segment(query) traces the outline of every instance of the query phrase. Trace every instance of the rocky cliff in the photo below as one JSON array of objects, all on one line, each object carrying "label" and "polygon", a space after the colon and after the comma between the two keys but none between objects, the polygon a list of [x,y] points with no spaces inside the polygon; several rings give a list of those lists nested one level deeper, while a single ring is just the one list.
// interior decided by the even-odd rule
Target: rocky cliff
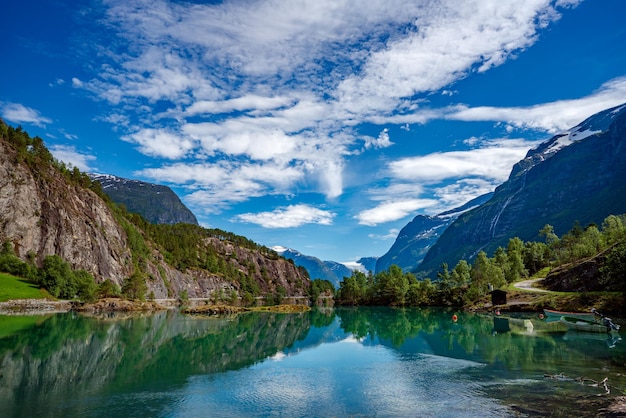
[{"label": "rocky cliff", "polygon": [[571,229],[577,220],[583,226],[593,223],[600,225],[607,215],[626,213],[626,116],[626,104],[597,113],[563,134],[557,135],[529,152],[525,158],[514,166],[508,180],[496,189],[492,198],[481,206],[461,216],[451,224],[427,254],[418,270],[431,273],[437,270],[444,261],[453,267],[461,259],[472,260],[481,249],[491,255],[499,245],[505,247],[511,237],[518,237],[526,241],[539,240],[539,231],[546,224],[552,225],[558,236]]},{"label": "rocky cliff", "polygon": [[[189,297],[209,297],[220,291],[239,293],[243,288],[242,280],[254,281],[261,295],[281,293],[285,296],[304,296],[308,290],[309,280],[290,262],[263,247],[239,247],[225,238],[206,239],[203,245],[209,245],[229,274],[201,269],[176,269],[169,264],[157,245],[146,239],[148,254],[138,261],[132,251],[128,233],[141,237],[147,237],[144,232],[126,220],[122,226],[111,208],[98,194],[81,184],[90,180],[78,172],[60,169],[39,138],[32,139],[20,129],[13,129],[0,121],[0,209],[0,242],[11,242],[18,256],[24,260],[28,259],[39,265],[47,255],[57,255],[70,263],[73,268],[85,270],[92,274],[98,283],[109,279],[121,287],[124,281],[139,268],[146,279],[147,295],[153,294],[155,298],[176,298],[185,290]],[[71,175],[80,180],[70,181]]]},{"label": "rocky cliff", "polygon": [[14,245],[16,254],[23,259],[34,256],[39,263],[47,255],[57,254],[74,266],[88,271],[101,280],[109,278],[118,284],[131,273],[132,259],[124,231],[116,221],[106,204],[93,192],[77,185],[68,183],[52,166],[42,164],[35,173],[27,164],[20,162],[18,152],[3,138],[0,142],[0,242],[11,241]]}]

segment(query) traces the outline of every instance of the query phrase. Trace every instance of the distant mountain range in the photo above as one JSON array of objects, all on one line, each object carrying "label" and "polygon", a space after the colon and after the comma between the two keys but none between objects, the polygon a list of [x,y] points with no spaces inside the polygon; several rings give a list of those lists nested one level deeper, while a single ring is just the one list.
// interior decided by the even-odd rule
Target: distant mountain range
[{"label": "distant mountain range", "polygon": [[[337,288],[344,277],[351,277],[353,269],[341,263],[333,261],[323,261],[316,257],[305,255],[295,250],[279,246],[271,248],[284,258],[293,260],[296,266],[304,267],[309,274],[311,280],[317,279],[328,280]],[[355,269],[363,271],[372,271],[376,261],[376,257],[367,257],[359,260]]]},{"label": "distant mountain range", "polygon": [[[500,246],[506,247],[510,238],[517,237],[525,241],[539,240],[539,231],[547,224],[553,225],[556,235],[567,233],[577,221],[584,227],[592,223],[599,225],[609,214],[626,214],[626,103],[596,114],[564,133],[555,136],[528,152],[524,159],[515,164],[507,181],[498,187],[490,199],[478,207],[461,215],[450,224],[427,252],[422,262],[416,270],[432,276],[445,261],[452,269],[460,259],[471,261],[481,249],[490,255]],[[421,242],[410,250],[416,252],[421,250]]]},{"label": "distant mountain range", "polygon": [[184,205],[180,199],[169,187],[135,180],[128,179],[106,174],[89,174],[91,180],[100,182],[103,190],[115,203],[123,204],[129,212],[138,213],[150,222],[157,224],[167,224],[186,223],[199,225],[195,215]]},{"label": "distant mountain range", "polygon": [[387,271],[392,264],[400,266],[405,272],[415,270],[420,264],[428,251],[437,241],[441,235],[446,229],[458,216],[467,211],[477,207],[487,201],[492,197],[493,193],[488,193],[473,200],[458,208],[441,213],[435,216],[418,215],[408,224],[402,229],[389,251],[378,259],[375,266],[375,272]]}]

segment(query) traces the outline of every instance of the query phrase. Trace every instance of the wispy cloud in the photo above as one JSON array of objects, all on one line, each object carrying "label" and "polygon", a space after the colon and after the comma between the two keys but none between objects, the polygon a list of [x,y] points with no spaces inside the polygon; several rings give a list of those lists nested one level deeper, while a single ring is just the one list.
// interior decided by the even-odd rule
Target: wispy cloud
[{"label": "wispy cloud", "polygon": [[387,186],[369,189],[368,194],[375,207],[364,210],[356,216],[360,224],[372,226],[401,219],[414,213],[419,210],[430,214],[434,214],[457,207],[476,197],[492,191],[507,179],[514,164],[524,158],[529,149],[536,146],[539,142],[516,139],[481,140],[477,138],[471,138],[465,142],[477,148],[461,151],[444,152],[398,159],[390,162],[387,167]]},{"label": "wispy cloud", "polygon": [[[139,152],[155,158],[155,167],[137,173],[153,179],[185,185],[193,192],[186,198],[206,214],[239,201],[270,194],[292,194],[296,188],[335,199],[343,193],[343,172],[347,158],[360,152],[375,152],[394,145],[384,125],[377,139],[358,134],[361,123],[412,125],[434,119],[481,120],[489,109],[470,109],[461,105],[438,110],[424,107],[430,92],[450,93],[450,85],[472,73],[489,71],[535,43],[542,28],[559,19],[561,8],[575,6],[578,1],[544,0],[511,3],[497,0],[440,1],[435,8],[431,2],[394,0],[362,2],[351,0],[290,1],[288,6],[279,0],[201,4],[140,0],[107,0],[103,15],[97,20],[114,40],[98,67],[101,71],[90,79],[72,78],[72,85],[116,105],[114,114],[102,116],[101,120],[118,121],[123,139],[137,145]],[[486,149],[403,159],[388,165],[394,187],[403,182],[418,190],[421,182],[431,183],[470,174],[494,182],[505,177],[504,167],[520,154],[516,147],[490,147]],[[374,224],[424,207],[426,201],[414,192],[389,207],[390,215],[377,208],[358,216],[359,223]],[[514,112],[490,112],[493,118],[518,126],[533,126],[533,122],[516,119]],[[558,124],[565,107],[558,107],[541,126]]]},{"label": "wispy cloud", "polygon": [[332,212],[319,209],[309,205],[299,204],[276,209],[276,210],[269,212],[252,213],[240,214],[234,219],[242,222],[254,223],[266,228],[292,228],[301,226],[307,224],[332,225],[333,219],[336,215]]},{"label": "wispy cloud", "polygon": [[43,127],[47,124],[52,123],[52,120],[41,115],[37,110],[30,108],[18,103],[0,103],[0,113],[3,118],[9,121],[20,124],[23,123],[31,124],[37,126]]},{"label": "wispy cloud", "polygon": [[378,234],[369,234],[368,237],[372,239],[379,240],[395,240],[398,236],[400,230],[394,228],[389,230],[386,234],[382,235]]},{"label": "wispy cloud", "polygon": [[483,147],[464,151],[457,151],[434,153],[427,155],[404,158],[394,161],[389,164],[390,175],[394,178],[400,180],[408,180],[422,183],[435,183],[447,179],[474,177],[488,179],[500,183],[507,179],[513,164],[522,159],[530,148],[538,143],[520,139],[514,140],[508,139],[488,141]]},{"label": "wispy cloud", "polygon": [[452,120],[471,121],[497,121],[506,123],[516,128],[529,129],[537,129],[552,133],[561,132],[574,126],[588,116],[603,110],[626,102],[626,77],[619,77],[603,84],[597,91],[590,95],[579,99],[564,100],[527,107],[491,107],[487,106],[477,107],[458,106],[445,114],[444,118]]},{"label": "wispy cloud", "polygon": [[437,204],[437,201],[433,199],[407,199],[381,203],[374,208],[363,211],[356,215],[356,219],[358,219],[359,224],[372,226],[400,219],[412,214],[421,209],[427,208]]},{"label": "wispy cloud", "polygon": [[90,172],[94,171],[93,162],[96,161],[96,157],[79,151],[74,146],[54,145],[49,147],[51,152],[56,159],[72,167],[76,167],[84,172]]}]

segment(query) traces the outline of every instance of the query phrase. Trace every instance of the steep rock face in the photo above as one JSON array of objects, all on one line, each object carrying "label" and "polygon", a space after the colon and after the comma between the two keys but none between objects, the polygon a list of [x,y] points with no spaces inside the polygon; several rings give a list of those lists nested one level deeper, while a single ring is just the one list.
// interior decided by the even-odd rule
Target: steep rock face
[{"label": "steep rock face", "polygon": [[87,270],[95,276],[109,278],[118,283],[130,274],[131,255],[127,245],[125,233],[116,222],[105,203],[93,192],[65,182],[54,170],[47,168],[36,178],[26,165],[16,163],[16,153],[4,142],[0,140],[0,242],[11,241],[14,245],[17,255],[25,259],[29,253],[35,254],[39,262],[47,255],[56,254],[68,261],[74,268]]},{"label": "steep rock face", "polygon": [[183,204],[180,199],[169,187],[135,180],[126,179],[111,175],[90,174],[91,179],[100,183],[104,192],[116,203],[125,205],[128,211],[140,214],[151,223],[162,224],[172,224],[181,223],[198,224],[195,215]]},{"label": "steep rock face", "polygon": [[420,264],[429,250],[452,222],[462,213],[484,203],[491,198],[492,192],[474,199],[461,207],[433,216],[417,215],[414,219],[401,230],[396,240],[388,252],[377,260],[375,273],[388,270],[391,265],[395,264],[402,268],[405,272],[410,271],[414,271]]},{"label": "steep rock face", "polygon": [[[125,279],[134,273],[133,257],[125,230],[120,226],[106,203],[92,191],[67,181],[61,173],[50,165],[33,170],[19,159],[16,150],[0,137],[0,242],[12,242],[16,255],[23,259],[33,257],[38,265],[47,255],[57,255],[71,264],[72,268],[85,270],[93,275],[98,284],[109,278],[121,288]],[[167,264],[164,257],[152,243],[147,242],[150,253],[142,263],[142,269],[147,275],[147,296],[152,294],[156,298],[177,298],[185,289],[189,297],[206,298],[220,291],[239,291],[241,286],[240,280],[243,275],[257,282],[262,295],[284,291],[285,296],[305,296],[310,282],[293,264],[273,253],[236,246],[226,240],[212,239],[205,244],[214,246],[226,263],[231,265],[232,277],[203,270],[192,270],[180,271]]]},{"label": "steep rock face", "polygon": [[510,238],[518,237],[524,240],[539,240],[538,232],[546,224],[551,224],[558,235],[565,233],[578,221],[584,226],[593,223],[600,224],[609,214],[620,214],[626,211],[626,111],[626,104],[596,114],[564,134],[558,135],[528,153],[527,157],[515,165],[508,180],[497,188],[492,198],[481,206],[461,216],[449,227],[427,254],[418,270],[432,273],[444,262],[454,266],[461,259],[471,260],[481,249],[490,254],[499,246],[506,246]]}]

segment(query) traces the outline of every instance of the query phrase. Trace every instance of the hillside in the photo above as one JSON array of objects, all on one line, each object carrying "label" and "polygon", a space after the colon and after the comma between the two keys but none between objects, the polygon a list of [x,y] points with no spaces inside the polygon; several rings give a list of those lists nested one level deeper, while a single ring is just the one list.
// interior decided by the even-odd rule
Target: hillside
[{"label": "hillside", "polygon": [[563,134],[557,135],[529,152],[526,157],[514,166],[508,180],[496,189],[492,198],[481,206],[460,216],[451,224],[428,252],[417,270],[426,274],[433,274],[444,262],[453,267],[461,259],[472,260],[481,249],[491,255],[499,246],[505,247],[510,238],[518,237],[525,241],[540,240],[539,231],[547,224],[552,225],[557,236],[567,232],[577,221],[583,226],[593,223],[599,225],[608,215],[626,213],[626,117],[626,104],[597,113]]},{"label": "hillside", "polygon": [[[178,297],[184,294],[190,297],[209,297],[213,295],[263,295],[304,296],[308,290],[309,280],[294,265],[270,250],[241,237],[218,230],[207,230],[190,224],[188,229],[165,225],[153,226],[127,213],[106,198],[98,185],[77,169],[69,170],[61,163],[54,160],[40,138],[31,138],[19,128],[15,129],[0,121],[0,242],[9,244],[16,256],[40,267],[47,256],[56,255],[67,261],[73,270],[86,270],[99,284],[108,279],[121,288],[130,278],[144,280],[148,294],[158,298]],[[176,248],[166,248],[167,243],[176,243]]]},{"label": "hillside", "polygon": [[123,204],[129,212],[138,213],[152,223],[163,224],[189,223],[197,225],[198,221],[193,213],[184,205],[180,199],[169,187],[140,181],[122,178],[113,175],[95,174],[89,174],[91,179],[100,183],[103,191],[117,204]]}]

